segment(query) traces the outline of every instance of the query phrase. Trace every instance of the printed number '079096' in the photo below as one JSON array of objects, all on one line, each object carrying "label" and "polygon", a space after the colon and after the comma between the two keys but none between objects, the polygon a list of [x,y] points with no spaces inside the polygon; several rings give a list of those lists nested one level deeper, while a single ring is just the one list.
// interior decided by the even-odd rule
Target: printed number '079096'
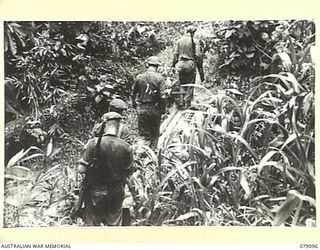
[{"label": "printed number '079096'", "polygon": [[307,249],[317,249],[318,248],[318,244],[300,244],[300,246],[299,244],[300,248]]}]

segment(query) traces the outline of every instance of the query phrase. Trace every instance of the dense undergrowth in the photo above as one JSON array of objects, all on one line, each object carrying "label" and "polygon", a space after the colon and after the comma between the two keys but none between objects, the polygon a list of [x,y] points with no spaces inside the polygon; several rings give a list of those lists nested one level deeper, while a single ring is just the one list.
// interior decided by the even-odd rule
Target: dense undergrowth
[{"label": "dense undergrowth", "polygon": [[[314,100],[314,23],[307,21],[282,21],[248,22],[227,22],[199,23],[198,37],[206,54],[204,67],[206,75],[205,83],[196,82],[195,89],[194,109],[175,113],[174,106],[168,110],[157,152],[137,143],[136,112],[129,107],[125,121],[132,132],[132,142],[138,169],[131,180],[135,185],[136,191],[131,208],[132,225],[199,225],[222,226],[269,226],[273,225],[300,226],[314,226],[316,213],[315,201]],[[120,94],[126,98],[135,73],[143,69],[141,63],[148,55],[157,53],[163,62],[160,72],[167,78],[168,86],[175,76],[170,72],[172,47],[181,29],[187,23],[168,23],[166,28],[162,23],[132,23],[132,28],[124,23],[98,23],[87,28],[84,23],[71,23],[69,29],[76,31],[79,24],[91,40],[74,33],[82,42],[73,52],[82,62],[57,74],[58,69],[48,76],[39,71],[41,81],[54,83],[53,75],[60,80],[65,73],[71,85],[67,88],[63,81],[56,86],[62,90],[61,95],[53,96],[53,88],[39,89],[39,93],[45,92],[48,98],[41,100],[27,89],[34,84],[39,85],[39,74],[25,79],[24,70],[8,70],[6,76],[29,95],[31,120],[40,120],[46,138],[36,146],[22,150],[10,158],[5,168],[5,202],[4,227],[45,226],[76,226],[82,223],[70,220],[69,213],[74,199],[71,191],[80,183],[75,169],[94,121],[103,111],[112,96]],[[10,45],[7,49],[8,62],[13,63],[21,59]],[[7,27],[5,31],[16,36],[11,41],[19,44],[19,32]],[[24,52],[36,60],[36,51],[29,48]],[[52,70],[63,65],[53,58]],[[81,46],[91,46],[83,56]],[[110,58],[106,59],[104,53],[109,50]],[[57,47],[49,35],[47,40]],[[145,50],[156,45],[157,50]],[[160,43],[153,41],[153,33]],[[115,47],[107,48],[116,40]],[[100,25],[110,28],[99,30]],[[62,31],[67,22],[59,26]],[[83,73],[79,78],[78,71]]]}]

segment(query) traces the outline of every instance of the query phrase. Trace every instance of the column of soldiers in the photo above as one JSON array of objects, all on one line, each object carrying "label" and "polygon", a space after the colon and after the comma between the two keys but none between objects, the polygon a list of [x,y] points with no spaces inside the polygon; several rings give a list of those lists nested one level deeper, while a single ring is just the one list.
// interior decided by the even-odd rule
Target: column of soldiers
[{"label": "column of soldiers", "polygon": [[[130,137],[128,128],[122,123],[123,113],[127,108],[125,102],[119,99],[115,99],[109,103],[109,112],[103,115],[100,120],[94,127],[91,133],[91,138],[86,145],[83,155],[79,162],[78,170],[80,174],[85,174],[85,178],[79,200],[73,214],[81,217],[86,225],[122,225],[122,204],[125,194],[125,186],[127,180],[134,171],[134,165],[132,151],[130,147]],[[145,144],[156,150],[160,127],[161,117],[165,112],[166,106],[166,97],[169,92],[167,88],[165,79],[158,71],[159,67],[161,63],[158,57],[152,56],[147,61],[148,66],[145,72],[137,76],[133,84],[132,91],[132,108],[137,109],[138,119],[138,131],[140,136]],[[202,64],[202,58],[198,44],[196,44],[193,38],[196,28],[190,25],[186,30],[186,35],[181,38],[177,43],[174,52],[172,65],[173,71],[177,72],[179,80],[177,86],[179,94],[177,105],[181,108],[190,108],[193,95],[193,86],[183,86],[186,84],[195,84],[196,70],[197,68],[202,82],[204,79]]]}]

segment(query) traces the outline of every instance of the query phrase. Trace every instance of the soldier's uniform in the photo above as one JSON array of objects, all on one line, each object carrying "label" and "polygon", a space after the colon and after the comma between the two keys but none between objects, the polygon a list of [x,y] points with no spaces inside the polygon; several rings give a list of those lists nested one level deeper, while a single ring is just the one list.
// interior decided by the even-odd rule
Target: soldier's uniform
[{"label": "soldier's uniform", "polygon": [[[160,126],[161,116],[165,109],[165,104],[162,98],[165,88],[165,78],[158,73],[155,68],[149,67],[147,71],[137,76],[132,89],[132,95],[135,100],[135,96],[138,95],[138,125],[139,135],[143,137],[152,148],[156,147],[159,135],[159,130]],[[155,57],[150,57],[148,61],[149,65],[160,66],[160,61]]]},{"label": "soldier's uniform", "polygon": [[[117,135],[120,138],[128,143],[131,143],[131,138],[129,130],[127,126],[126,126],[122,123],[120,123],[119,128]],[[103,121],[98,123],[93,127],[93,128],[91,132],[91,137],[97,137],[101,128],[102,123],[105,119],[104,116],[106,115],[103,115],[101,119]]]},{"label": "soldier's uniform", "polygon": [[[99,155],[97,155],[97,167],[90,166],[96,154],[96,146],[98,138],[90,139],[88,143],[83,156],[79,164],[91,169],[86,173],[90,175],[90,183],[88,188],[89,192],[89,196],[84,200],[83,219],[86,225],[98,225],[102,224],[107,225],[121,225],[122,221],[122,204],[124,197],[124,192],[125,180],[133,171],[133,160],[132,151],[128,143],[119,138],[115,135],[111,134],[104,134],[101,141]],[[119,119],[120,115],[114,112],[111,112],[107,114],[106,120]]]},{"label": "soldier's uniform", "polygon": [[183,93],[184,100],[184,104],[179,103],[179,106],[183,106],[190,107],[193,96],[194,87],[190,86],[186,87],[180,87],[181,85],[186,84],[194,84],[196,76],[196,69],[198,68],[202,82],[204,80],[202,64],[202,54],[200,50],[200,46],[194,42],[193,38],[193,34],[196,30],[196,28],[192,26],[188,26],[187,31],[192,35],[186,35],[179,39],[175,48],[173,58],[172,67],[176,67],[177,71],[179,75],[179,86],[178,90]]}]

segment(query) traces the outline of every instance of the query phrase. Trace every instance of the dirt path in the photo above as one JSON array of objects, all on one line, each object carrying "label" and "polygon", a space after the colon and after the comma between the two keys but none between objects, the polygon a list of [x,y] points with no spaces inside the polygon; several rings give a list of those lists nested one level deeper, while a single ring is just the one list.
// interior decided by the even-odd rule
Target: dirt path
[{"label": "dirt path", "polygon": [[[194,90],[194,96],[191,105],[196,109],[194,110],[183,110],[177,111],[177,108],[175,106],[171,107],[167,113],[166,117],[163,121],[160,128],[160,135],[158,147],[162,147],[164,142],[167,141],[167,137],[170,135],[175,134],[175,130],[188,126],[187,120],[194,115],[199,117],[203,115],[200,110],[196,110],[199,105],[199,104],[203,104],[208,105],[212,96],[212,92],[215,90],[205,88],[204,85],[206,84],[201,82],[200,77],[198,71],[197,72]],[[171,66],[173,51],[173,47],[168,47],[157,55],[161,61],[164,65],[162,69],[160,69],[167,77],[167,85],[171,86],[172,82],[179,76],[171,74],[170,73],[172,69]]]}]

